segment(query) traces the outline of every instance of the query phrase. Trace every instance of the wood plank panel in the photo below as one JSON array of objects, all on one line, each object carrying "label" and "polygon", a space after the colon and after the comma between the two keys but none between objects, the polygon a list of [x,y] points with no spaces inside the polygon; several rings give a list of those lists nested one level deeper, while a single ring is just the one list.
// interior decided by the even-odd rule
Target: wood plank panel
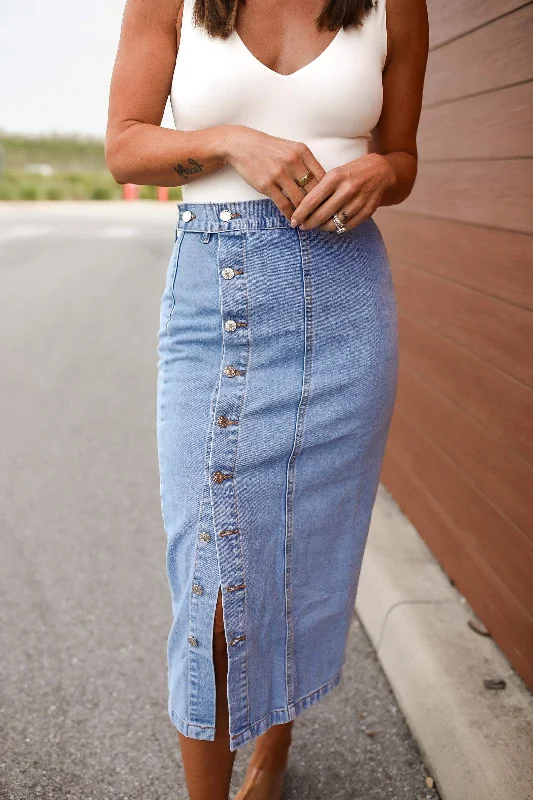
[{"label": "wood plank panel", "polygon": [[466,546],[461,535],[444,511],[429,494],[423,482],[415,478],[405,467],[400,457],[390,445],[386,453],[382,471],[382,480],[420,533],[451,579],[467,599],[474,611],[487,626],[492,636],[533,691],[533,620],[509,590],[487,566],[480,554]]},{"label": "wood plank panel", "polygon": [[421,376],[477,420],[482,425],[529,461],[533,463],[533,390],[498,370],[448,339],[399,312],[400,338],[400,360],[402,367]]},{"label": "wood plank panel", "polygon": [[533,50],[531,43],[533,36],[533,5],[529,4],[465,36],[455,40],[431,52],[428,59],[423,104],[428,106],[471,95],[478,94],[533,79]]},{"label": "wood plank panel", "polygon": [[518,307],[424,271],[395,263],[393,270],[394,280],[399,306],[405,314],[441,333],[509,374],[533,387],[533,312]]},{"label": "wood plank panel", "polygon": [[398,305],[400,332],[400,375],[395,409],[381,477],[518,671],[533,689],[533,592],[530,587],[533,558],[533,183],[533,2],[511,0],[428,0],[431,44],[418,137],[419,171],[412,194],[399,207],[378,209],[375,216],[390,256]]},{"label": "wood plank panel", "polygon": [[383,207],[376,211],[374,217],[383,235],[393,265],[397,262],[424,269],[533,310],[533,237],[519,233],[496,230],[442,219],[435,219],[417,214],[400,213],[395,209]]},{"label": "wood plank panel", "polygon": [[532,234],[533,230],[533,159],[515,160],[433,163],[426,163],[421,165],[412,193],[398,208],[402,210],[425,214],[430,209],[433,216]]},{"label": "wood plank panel", "polygon": [[524,0],[448,0],[444,2],[440,0],[428,0],[427,4],[430,24],[430,45],[432,49],[444,42],[462,35],[474,29],[511,11],[524,4]]},{"label": "wood plank panel", "polygon": [[527,537],[533,540],[533,467],[437,390],[414,373],[402,368],[399,378],[396,407],[411,423],[422,430],[472,481]]},{"label": "wood plank panel", "polygon": [[421,116],[417,139],[419,161],[500,158],[533,157],[533,82],[519,85],[424,109]]},{"label": "wood plank panel", "polygon": [[451,460],[396,408],[393,417],[390,434],[391,446],[400,457],[404,467],[422,482],[428,492],[446,512],[448,517],[460,533],[464,544],[477,551],[490,568],[510,590],[533,619],[533,593],[531,589],[531,576],[533,572],[533,542],[506,517],[496,507],[456,466]]}]

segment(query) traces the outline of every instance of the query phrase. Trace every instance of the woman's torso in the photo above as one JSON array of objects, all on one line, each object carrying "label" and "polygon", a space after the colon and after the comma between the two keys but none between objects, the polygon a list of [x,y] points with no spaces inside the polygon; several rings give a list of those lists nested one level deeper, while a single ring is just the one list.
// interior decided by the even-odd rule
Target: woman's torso
[{"label": "woman's torso", "polygon": [[[387,48],[385,0],[377,0],[375,8],[369,11],[361,27],[350,26],[339,30],[335,37],[316,59],[291,74],[283,75],[266,66],[253,55],[235,30],[227,39],[210,37],[204,29],[194,26],[192,18],[194,0],[184,0],[180,39],[170,96],[175,125],[178,130],[188,131],[223,125],[244,125],[272,135],[306,143],[326,171],[366,154],[372,130],[380,118],[382,103],[382,74]],[[186,202],[224,202],[265,198],[244,181],[233,167],[227,166],[208,175],[197,178],[182,186],[183,198]],[[195,164],[186,165],[194,171]]]}]

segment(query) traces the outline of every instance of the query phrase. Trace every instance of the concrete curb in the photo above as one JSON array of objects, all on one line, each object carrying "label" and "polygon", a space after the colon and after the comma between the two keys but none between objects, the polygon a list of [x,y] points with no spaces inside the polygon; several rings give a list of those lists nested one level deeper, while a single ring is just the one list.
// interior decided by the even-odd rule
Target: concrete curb
[{"label": "concrete curb", "polygon": [[[417,532],[384,487],[379,486],[356,599],[356,611],[370,638],[443,800],[533,800],[533,697],[493,640],[475,633],[466,623],[473,613],[447,577]],[[483,678],[502,677],[508,682],[505,690],[491,691],[484,688]]]}]

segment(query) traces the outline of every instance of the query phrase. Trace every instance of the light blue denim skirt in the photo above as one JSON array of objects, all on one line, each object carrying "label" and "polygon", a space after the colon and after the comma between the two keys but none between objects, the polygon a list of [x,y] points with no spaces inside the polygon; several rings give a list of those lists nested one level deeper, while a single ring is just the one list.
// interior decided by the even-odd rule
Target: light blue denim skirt
[{"label": "light blue denim skirt", "polygon": [[389,261],[381,234],[372,217],[347,233],[294,229],[272,201],[267,198],[229,203],[180,203],[174,243],[161,299],[158,337],[157,428],[162,519],[166,533],[166,567],[172,602],[172,621],[168,638],[168,712],[173,725],[186,736],[212,741],[215,733],[215,680],[212,650],[214,613],[221,586],[229,666],[227,690],[230,724],[230,746],[233,751],[274,725],[291,720],[331,691],[340,681],[365,544],[396,394],[397,378],[397,311]]}]

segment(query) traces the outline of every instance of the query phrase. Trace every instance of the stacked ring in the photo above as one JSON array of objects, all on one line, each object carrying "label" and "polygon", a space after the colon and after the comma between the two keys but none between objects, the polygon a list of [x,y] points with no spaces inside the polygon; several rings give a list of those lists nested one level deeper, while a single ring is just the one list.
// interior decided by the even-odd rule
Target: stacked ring
[{"label": "stacked ring", "polygon": [[339,217],[338,214],[335,213],[332,218],[336,227],[337,231],[338,234],[342,234],[347,232],[347,228],[344,226]]}]

